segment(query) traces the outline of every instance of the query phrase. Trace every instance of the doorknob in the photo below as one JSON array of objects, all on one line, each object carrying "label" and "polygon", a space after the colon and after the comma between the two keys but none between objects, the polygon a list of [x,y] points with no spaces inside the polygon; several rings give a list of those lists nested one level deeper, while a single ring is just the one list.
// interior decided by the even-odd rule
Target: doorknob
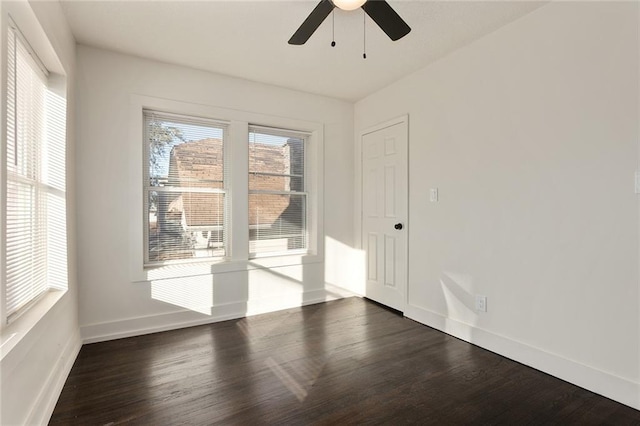
[{"label": "doorknob", "polygon": [[397,230],[401,230],[403,228],[403,224],[402,223],[398,223],[394,225],[394,228]]}]

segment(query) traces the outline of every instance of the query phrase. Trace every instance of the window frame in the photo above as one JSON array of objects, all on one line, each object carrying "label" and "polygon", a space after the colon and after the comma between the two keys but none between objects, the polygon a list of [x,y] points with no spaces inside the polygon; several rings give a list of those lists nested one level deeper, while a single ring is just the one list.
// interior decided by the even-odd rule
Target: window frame
[{"label": "window frame", "polygon": [[[61,300],[68,290],[69,280],[69,250],[67,224],[68,197],[67,128],[68,111],[67,98],[67,79],[66,72],[35,15],[28,5],[19,3],[4,4],[0,18],[0,53],[3,59],[0,63],[1,107],[0,131],[3,136],[0,145],[0,173],[3,183],[0,187],[0,235],[3,241],[0,245],[0,337],[6,354],[14,348],[29,329],[39,321]],[[55,138],[55,144],[62,144],[66,153],[56,160],[48,163],[63,168],[62,180],[52,183],[43,178],[29,179],[31,185],[47,198],[55,196],[61,199],[55,205],[62,208],[63,215],[56,222],[56,230],[52,229],[48,215],[46,218],[44,252],[48,262],[45,289],[13,312],[8,313],[6,284],[7,262],[6,258],[8,185],[7,146],[7,126],[9,87],[8,80],[9,31],[14,31],[15,37],[19,39],[29,56],[28,60],[37,74],[44,74],[45,89],[47,96],[44,102],[44,127],[48,130],[44,134],[38,148],[41,153],[49,148],[51,137]],[[63,244],[63,249],[50,250],[50,240],[54,234],[61,237],[64,241],[56,239],[56,244]],[[55,257],[52,264],[51,256]]]},{"label": "window frame", "polygon": [[[14,63],[15,70],[7,70],[7,122],[9,117],[9,109],[13,110],[14,118],[13,134],[10,141],[7,127],[3,149],[6,160],[2,162],[6,173],[2,188],[6,191],[6,197],[2,206],[4,214],[3,227],[3,240],[4,254],[3,259],[4,297],[3,322],[9,324],[18,316],[45,295],[49,288],[48,282],[48,269],[46,264],[40,266],[40,279],[34,279],[33,274],[15,283],[17,288],[29,294],[19,298],[15,307],[10,307],[9,286],[8,246],[9,234],[9,186],[21,187],[30,193],[29,201],[18,204],[21,210],[28,208],[31,213],[28,242],[31,247],[27,257],[39,259],[47,257],[48,249],[46,241],[48,235],[47,216],[43,215],[47,208],[48,193],[51,188],[45,182],[42,175],[42,169],[49,165],[44,163],[43,155],[46,145],[47,110],[48,72],[15,23],[9,22],[7,46],[13,41],[13,46],[7,49],[7,64]],[[21,73],[17,71],[19,58],[26,63],[31,73],[30,77],[35,77],[39,89],[44,95],[33,99],[33,92],[22,96],[27,99],[30,119],[27,125],[30,134],[35,129],[38,135],[27,136],[26,140],[19,137],[21,126],[18,126],[18,101],[20,88],[17,83]],[[26,154],[30,158],[21,167],[19,158]],[[13,144],[13,161],[9,154],[9,144]],[[13,76],[13,90],[9,90],[9,79]],[[33,244],[38,237],[46,239],[38,244]],[[24,271],[30,265],[23,265],[19,270]],[[32,117],[40,115],[39,120],[31,121]],[[33,89],[33,78],[27,84]],[[10,107],[10,100],[14,100],[14,105]],[[34,285],[34,281],[41,281],[39,285]],[[38,113],[34,113],[34,106]]]},{"label": "window frame", "polygon": [[[258,252],[251,252],[250,246],[252,239],[248,238],[249,250],[249,259],[258,259],[268,257],[307,254],[310,249],[310,235],[309,226],[311,215],[311,211],[309,208],[309,193],[307,185],[307,177],[308,159],[307,150],[309,146],[309,141],[311,133],[295,129],[290,129],[278,128],[249,124],[248,129],[249,134],[254,133],[276,136],[282,136],[287,135],[301,139],[303,144],[303,172],[302,176],[303,186],[303,191],[282,191],[252,190],[248,186],[248,195],[255,194],[296,195],[303,196],[305,201],[304,219],[304,229],[305,247],[300,249],[266,252],[262,253]],[[250,138],[247,138],[247,144],[251,145]],[[287,176],[279,174],[271,174],[274,176]],[[252,227],[249,223],[249,233]],[[265,175],[268,173],[260,173],[259,174]],[[251,174],[250,169],[247,173]]]},{"label": "window frame", "polygon": [[[130,277],[132,282],[148,282],[154,280],[211,274],[312,263],[321,263],[324,259],[324,242],[323,219],[324,125],[319,123],[252,112],[223,108],[210,105],[132,94],[129,103],[129,181],[139,184],[129,185],[129,219]],[[229,231],[226,257],[217,259],[190,260],[184,263],[144,267],[144,215],[142,183],[144,138],[143,109],[160,111],[185,116],[203,117],[219,122],[229,123],[225,158],[230,165],[227,184]],[[296,129],[300,132],[309,134],[305,164],[306,174],[308,247],[305,252],[254,258],[249,257],[248,229],[248,138],[250,122],[252,126],[286,129]]]},{"label": "window frame", "polygon": [[[208,193],[221,193],[225,195],[223,210],[224,212],[224,218],[222,229],[226,234],[229,229],[229,212],[228,199],[229,183],[227,177],[227,169],[229,165],[227,153],[229,142],[229,123],[221,120],[190,115],[180,114],[156,110],[147,108],[143,108],[143,120],[145,120],[144,132],[143,181],[144,225],[144,267],[149,268],[192,263],[224,260],[227,256],[228,252],[227,236],[225,235],[223,242],[225,255],[219,256],[208,256],[200,258],[181,259],[161,261],[150,261],[149,256],[149,203],[148,196],[149,192],[153,190],[148,181],[150,177],[144,170],[148,170],[149,166],[150,147],[149,146],[145,112],[154,113],[163,118],[174,118],[178,123],[180,122],[207,125],[220,128],[223,132],[223,189],[219,190],[205,191]],[[158,191],[161,192],[173,192],[171,191]]]}]

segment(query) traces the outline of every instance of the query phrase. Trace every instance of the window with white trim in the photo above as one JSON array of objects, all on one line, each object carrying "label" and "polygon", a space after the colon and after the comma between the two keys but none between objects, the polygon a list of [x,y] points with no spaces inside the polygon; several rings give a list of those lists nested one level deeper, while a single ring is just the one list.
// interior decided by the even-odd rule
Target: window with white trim
[{"label": "window with white trim", "polygon": [[144,110],[145,145],[144,186],[145,218],[145,264],[154,265],[224,257],[226,253],[226,188],[224,150],[227,128],[225,123],[206,119],[172,114],[149,110]]},{"label": "window with white trim", "polygon": [[141,183],[130,188],[132,199],[140,200],[130,212],[131,223],[136,224],[130,232],[132,281],[137,282],[244,270],[248,267],[272,267],[321,261],[324,251],[322,237],[322,197],[323,129],[321,124],[151,97],[134,95],[130,102],[131,136],[143,144],[131,152],[130,172]]},{"label": "window with white trim", "polygon": [[307,251],[308,246],[307,223],[307,194],[305,190],[305,144],[309,134],[289,130],[269,128],[249,125],[249,250],[250,256],[299,253]]},{"label": "window with white trim", "polygon": [[60,94],[49,84],[51,76],[12,21],[7,34],[7,57],[6,136],[2,144],[3,174],[7,178],[3,180],[2,225],[2,308],[3,324],[10,322],[50,289],[67,289],[66,184],[66,136],[65,132],[66,110],[65,96]]}]

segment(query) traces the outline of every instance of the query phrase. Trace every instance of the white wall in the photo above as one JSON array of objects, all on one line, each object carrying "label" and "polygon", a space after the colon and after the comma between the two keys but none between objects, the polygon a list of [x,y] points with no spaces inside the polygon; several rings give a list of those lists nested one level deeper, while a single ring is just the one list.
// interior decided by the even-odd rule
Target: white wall
[{"label": "white wall", "polygon": [[[77,157],[79,277],[80,287],[79,311],[82,335],[86,342],[172,328],[290,307],[335,297],[333,289],[327,292],[328,284],[341,285],[339,270],[347,269],[348,247],[353,245],[350,219],[353,214],[352,163],[353,105],[346,102],[142,59],[84,46],[78,46]],[[268,269],[252,269],[149,282],[134,282],[130,268],[131,246],[129,239],[131,209],[140,207],[130,205],[130,186],[143,184],[130,179],[131,158],[128,153],[143,145],[142,137],[130,137],[131,120],[130,107],[133,98],[150,97],[192,104],[317,123],[324,125],[324,192],[331,195],[325,200],[324,231],[327,240],[336,246],[331,252],[343,251],[325,263],[321,261]],[[325,283],[325,266],[332,279]]]},{"label": "white wall", "polygon": [[77,298],[75,240],[74,135],[74,98],[75,42],[58,2],[2,2],[2,15],[9,12],[47,66],[54,62],[63,68],[54,70],[67,75],[67,216],[69,277],[68,290],[61,296],[47,297],[2,331],[2,359],[0,365],[0,425],[24,425],[47,424],[61,390],[81,345],[77,316]]},{"label": "white wall", "polygon": [[[634,193],[634,173],[638,166],[639,118],[639,43],[637,2],[555,2],[543,7],[355,104],[355,132],[408,112],[410,125],[409,305],[404,313],[415,319],[640,409],[640,338],[638,198]],[[488,296],[488,313],[474,311],[474,295]],[[429,203],[429,189],[438,187],[440,202]]]}]

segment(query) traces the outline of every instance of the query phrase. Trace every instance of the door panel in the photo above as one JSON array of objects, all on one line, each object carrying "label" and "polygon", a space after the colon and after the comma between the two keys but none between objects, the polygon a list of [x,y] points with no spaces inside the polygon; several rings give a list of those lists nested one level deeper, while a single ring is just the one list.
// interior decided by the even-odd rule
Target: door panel
[{"label": "door panel", "polygon": [[[363,248],[366,252],[367,262],[367,277],[366,296],[378,302],[402,311],[406,302],[407,240],[408,182],[408,162],[407,153],[408,145],[406,120],[375,131],[362,135],[362,223]],[[396,229],[395,224],[402,224],[402,229]]]},{"label": "door panel", "polygon": [[368,233],[368,240],[367,251],[369,254],[367,257],[368,269],[367,280],[377,281],[377,275],[378,268],[377,257],[377,234],[373,233]]},{"label": "door panel", "polygon": [[396,176],[396,168],[394,165],[385,166],[385,187],[384,191],[385,205],[385,217],[390,218],[396,218],[396,203],[395,198]]},{"label": "door panel", "polygon": [[385,286],[396,287],[396,264],[395,264],[397,260],[395,247],[396,243],[396,238],[385,236],[385,251],[384,255],[385,261]]}]

